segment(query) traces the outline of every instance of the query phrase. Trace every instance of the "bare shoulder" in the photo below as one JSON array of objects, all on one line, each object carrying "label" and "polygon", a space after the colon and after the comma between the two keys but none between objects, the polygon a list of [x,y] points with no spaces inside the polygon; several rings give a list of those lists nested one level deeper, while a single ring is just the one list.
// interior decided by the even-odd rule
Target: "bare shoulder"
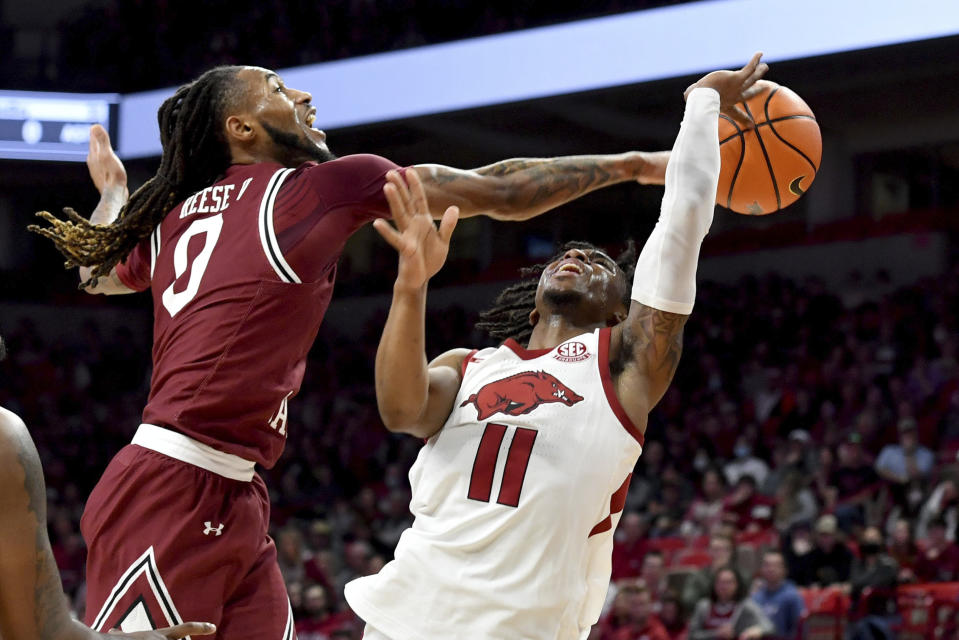
[{"label": "bare shoulder", "polygon": [[435,369],[445,367],[454,368],[457,372],[461,371],[464,360],[468,357],[472,350],[465,348],[456,348],[445,352],[432,360],[429,364],[429,369]]},{"label": "bare shoulder", "polygon": [[0,406],[0,460],[4,460],[10,455],[16,456],[23,446],[25,440],[30,440],[26,426],[20,417],[16,414]]}]

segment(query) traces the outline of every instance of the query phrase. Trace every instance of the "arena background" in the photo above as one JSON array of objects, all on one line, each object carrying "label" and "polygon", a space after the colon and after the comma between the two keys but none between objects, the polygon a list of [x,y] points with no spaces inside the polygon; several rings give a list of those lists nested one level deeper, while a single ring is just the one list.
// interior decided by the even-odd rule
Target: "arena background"
[{"label": "arena background", "polygon": [[[861,512],[839,522],[852,547],[864,523],[891,530],[898,514],[919,526],[923,506],[952,474],[959,437],[959,372],[956,366],[959,257],[959,35],[773,62],[768,77],[797,91],[814,109],[823,131],[823,169],[809,193],[784,213],[755,219],[720,210],[703,250],[701,296],[687,332],[687,349],[674,388],[651,419],[648,450],[638,466],[630,503],[650,541],[677,537],[698,494],[702,454],[719,466],[735,467],[734,442],[742,435],[774,475],[785,468],[791,430],[811,432],[805,483],[817,506],[805,523],[848,505],[831,495],[840,465],[827,454],[859,436],[869,464],[910,417],[918,423],[921,444],[936,453],[936,469],[901,488],[878,477]],[[10,53],[0,71],[0,89],[124,93],[175,86],[217,63],[246,63],[283,68],[600,17],[700,4],[611,0],[583,9],[571,2],[360,2],[159,2],[110,0],[28,3],[1,0],[0,44]],[[131,437],[145,399],[149,376],[150,306],[147,296],[101,297],[83,295],[51,245],[23,231],[35,211],[69,205],[88,213],[97,199],[82,164],[0,159],[0,330],[10,343],[10,359],[0,366],[0,404],[22,413],[38,442],[49,482],[51,533],[68,591],[82,608],[83,547],[76,534],[84,499],[111,455]],[[337,293],[314,349],[302,392],[293,405],[288,453],[267,477],[275,498],[275,523],[290,554],[283,565],[295,593],[318,581],[343,626],[350,626],[339,596],[342,582],[387,560],[399,531],[408,523],[405,471],[415,455],[417,442],[383,432],[371,397],[372,357],[387,303],[396,257],[369,228],[353,237],[339,268]],[[433,162],[468,168],[509,157],[668,149],[682,117],[682,90],[711,66],[684,75],[536,99],[327,130],[334,153],[376,152],[401,164]],[[619,248],[629,236],[642,243],[656,219],[662,189],[624,185],[602,191],[535,220],[517,225],[469,219],[456,230],[450,262],[431,287],[430,352],[489,342],[471,329],[475,315],[522,266],[542,259],[558,242],[579,238]],[[745,34],[743,61],[762,38],[758,23],[716,24],[716,29]],[[127,160],[133,188],[154,173],[157,157]],[[764,20],[791,20],[793,4],[770,0]],[[339,88],[303,86],[312,92],[322,128],[324,96]],[[945,1],[931,4],[950,23],[959,8]],[[327,619],[314,602],[301,611],[303,620]],[[938,511],[954,510],[948,536],[955,538],[957,504],[945,501]],[[678,32],[673,37],[676,50],[698,46]],[[787,548],[795,522],[777,528]],[[781,486],[760,487],[774,504]],[[631,561],[639,567],[651,541]],[[639,571],[626,568],[617,577],[630,579]]]}]

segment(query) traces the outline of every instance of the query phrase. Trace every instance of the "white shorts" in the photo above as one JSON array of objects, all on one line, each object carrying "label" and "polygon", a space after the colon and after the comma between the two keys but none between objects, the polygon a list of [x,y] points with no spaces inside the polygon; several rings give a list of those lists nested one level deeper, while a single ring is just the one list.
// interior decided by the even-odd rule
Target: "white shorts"
[{"label": "white shorts", "polygon": [[373,627],[371,625],[367,624],[364,629],[363,640],[392,640],[391,638],[379,631]]}]

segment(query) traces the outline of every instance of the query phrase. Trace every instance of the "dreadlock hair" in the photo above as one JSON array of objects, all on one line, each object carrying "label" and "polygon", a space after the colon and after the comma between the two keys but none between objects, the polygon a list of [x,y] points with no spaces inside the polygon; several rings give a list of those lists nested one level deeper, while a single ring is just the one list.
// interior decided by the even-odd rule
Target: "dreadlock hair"
[{"label": "dreadlock hair", "polygon": [[[496,298],[492,307],[481,312],[476,327],[485,331],[495,339],[500,340],[511,338],[524,345],[528,344],[533,329],[528,319],[535,306],[535,298],[541,274],[547,266],[572,248],[587,251],[601,250],[590,242],[572,241],[562,246],[558,252],[545,263],[523,268],[519,271],[523,279],[503,290]],[[623,272],[628,283],[632,281],[636,260],[635,242],[629,238],[626,248],[615,260],[618,266]],[[628,307],[630,303],[630,291],[628,286],[623,297],[623,303]]]},{"label": "dreadlock hair", "polygon": [[89,281],[81,284],[81,288],[95,285],[98,279],[108,274],[116,264],[125,259],[141,240],[152,232],[175,205],[193,193],[215,182],[231,164],[231,155],[223,130],[222,123],[228,107],[235,103],[241,92],[234,81],[240,66],[220,66],[207,71],[194,81],[180,87],[158,110],[162,155],[158,172],[132,194],[114,222],[108,225],[93,225],[69,207],[63,209],[66,219],[60,219],[45,210],[36,214],[51,226],[30,225],[27,229],[50,239],[66,258],[65,268],[79,266],[94,267]]}]

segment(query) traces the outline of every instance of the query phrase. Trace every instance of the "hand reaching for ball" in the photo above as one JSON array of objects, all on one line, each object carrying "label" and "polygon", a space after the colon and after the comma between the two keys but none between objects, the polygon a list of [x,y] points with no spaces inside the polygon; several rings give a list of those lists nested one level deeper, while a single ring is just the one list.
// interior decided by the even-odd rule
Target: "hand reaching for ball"
[{"label": "hand reaching for ball", "polygon": [[737,103],[744,102],[760,91],[762,87],[756,85],[757,81],[762,78],[768,70],[768,64],[760,62],[762,53],[757,51],[746,65],[736,71],[725,70],[713,71],[688,87],[684,93],[684,99],[696,88],[711,88],[719,92],[720,102],[720,111],[731,117],[747,129],[754,126],[751,118]]}]

